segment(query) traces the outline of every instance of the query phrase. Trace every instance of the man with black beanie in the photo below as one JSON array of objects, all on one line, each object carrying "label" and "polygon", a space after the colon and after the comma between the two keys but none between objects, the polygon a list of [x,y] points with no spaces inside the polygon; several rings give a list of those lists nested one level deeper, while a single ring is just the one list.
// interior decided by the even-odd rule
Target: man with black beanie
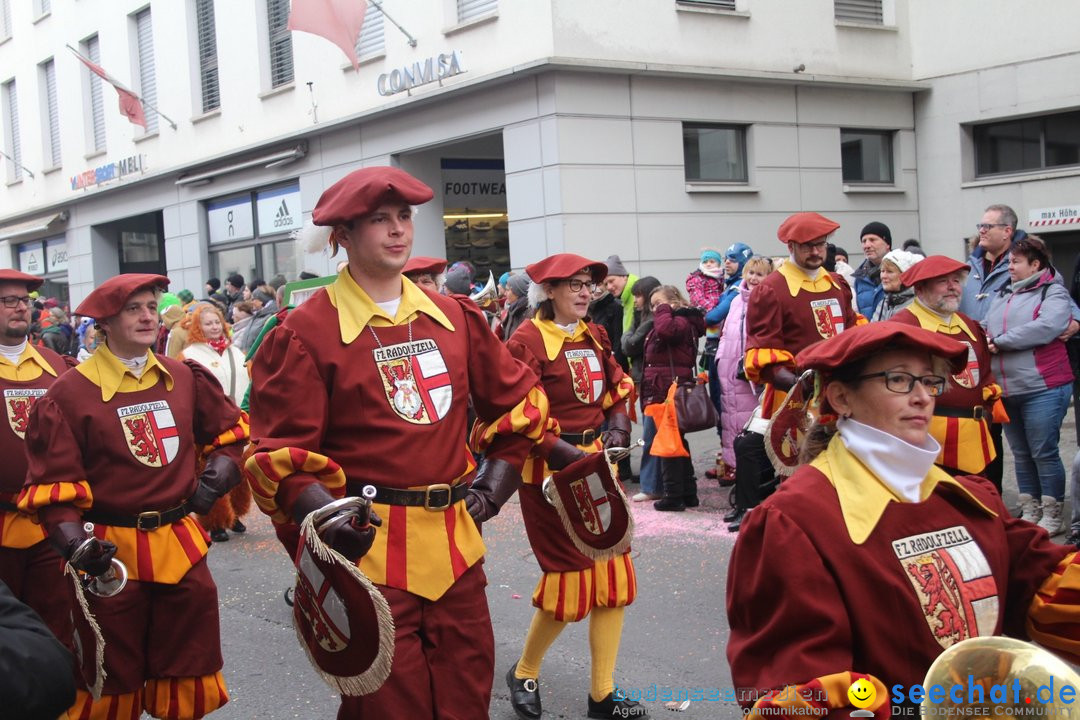
[{"label": "man with black beanie", "polygon": [[860,233],[860,238],[865,260],[853,273],[856,308],[859,313],[868,318],[872,317],[878,305],[882,301],[884,294],[880,278],[880,266],[884,257],[892,248],[891,230],[883,223],[875,221],[867,224]]}]

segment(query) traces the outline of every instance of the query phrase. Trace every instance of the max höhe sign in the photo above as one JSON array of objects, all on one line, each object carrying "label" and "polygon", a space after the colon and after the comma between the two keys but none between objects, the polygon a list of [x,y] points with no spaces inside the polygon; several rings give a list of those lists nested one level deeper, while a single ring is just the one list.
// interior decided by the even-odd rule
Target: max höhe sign
[{"label": "max h\u00f6he sign", "polygon": [[77,190],[115,180],[124,176],[144,172],[144,157],[141,153],[91,169],[71,177],[70,181],[72,190]]},{"label": "max h\u00f6he sign", "polygon": [[465,72],[461,65],[461,51],[454,51],[427,58],[404,67],[379,75],[377,82],[377,88],[380,95],[389,96],[420,86],[445,79]]}]

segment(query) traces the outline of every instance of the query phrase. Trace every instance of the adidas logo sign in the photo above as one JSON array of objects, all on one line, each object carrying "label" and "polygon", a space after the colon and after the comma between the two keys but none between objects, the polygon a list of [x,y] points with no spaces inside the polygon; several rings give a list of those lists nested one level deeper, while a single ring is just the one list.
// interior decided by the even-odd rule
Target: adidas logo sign
[{"label": "adidas logo sign", "polygon": [[283,198],[275,214],[274,221],[274,228],[290,227],[294,224],[292,216],[287,206],[286,200]]}]

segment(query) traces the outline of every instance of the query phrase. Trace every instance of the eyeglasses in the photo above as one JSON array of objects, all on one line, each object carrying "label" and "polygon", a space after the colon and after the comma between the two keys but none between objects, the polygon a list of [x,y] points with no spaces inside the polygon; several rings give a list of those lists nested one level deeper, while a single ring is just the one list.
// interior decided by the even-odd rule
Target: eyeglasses
[{"label": "eyeglasses", "polygon": [[575,293],[579,292],[584,288],[588,288],[590,292],[596,290],[597,284],[590,281],[582,281],[577,279],[563,280],[571,291]]},{"label": "eyeglasses", "polygon": [[31,296],[16,296],[12,295],[10,296],[4,296],[0,297],[0,302],[2,302],[3,306],[7,308],[16,308],[21,303],[29,306],[31,302]]},{"label": "eyeglasses", "polygon": [[860,376],[856,379],[862,380],[884,376],[886,387],[889,391],[900,394],[910,394],[918,381],[931,397],[938,397],[945,392],[947,382],[946,378],[936,375],[929,375],[917,376],[913,374],[901,371],[884,371],[876,373],[868,374]]},{"label": "eyeglasses", "polygon": [[1006,227],[1009,225],[1005,223],[980,223],[975,226],[979,232],[989,231],[992,227]]}]

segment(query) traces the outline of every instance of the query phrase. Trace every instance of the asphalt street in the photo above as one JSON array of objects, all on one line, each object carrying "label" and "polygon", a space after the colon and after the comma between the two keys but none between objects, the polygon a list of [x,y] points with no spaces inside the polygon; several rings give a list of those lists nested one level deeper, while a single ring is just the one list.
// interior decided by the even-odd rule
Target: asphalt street
[{"label": "asphalt street", "polygon": [[[703,480],[703,471],[711,465],[720,444],[713,433],[702,432],[689,436],[703,504],[684,513],[659,513],[648,503],[632,503],[637,528],[633,548],[639,583],[639,599],[627,610],[615,681],[629,693],[692,692],[698,688],[700,697],[713,688],[721,698],[732,683],[725,655],[728,633],[724,607],[728,560],[735,538],[719,517],[727,507],[727,490]],[[225,673],[232,701],[213,716],[216,720],[335,718],[338,698],[313,671],[297,641],[283,593],[295,575],[266,518],[255,510],[246,519],[250,531],[211,548],[210,565],[219,588]],[[496,664],[489,718],[503,720],[515,719],[503,676],[518,657],[533,609],[529,600],[540,573],[527,543],[516,495],[497,518],[485,524],[487,592],[495,635]],[[540,676],[545,718],[585,718],[589,670],[588,628],[584,622],[568,627],[549,651]],[[738,718],[742,713],[734,702],[700,700],[678,710],[682,702],[646,701],[653,718]],[[1071,410],[1062,431],[1061,454],[1068,470],[1078,449]],[[1017,502],[1011,455],[1006,454],[1005,501],[1012,508]],[[637,485],[628,485],[629,494],[637,492]]]}]

